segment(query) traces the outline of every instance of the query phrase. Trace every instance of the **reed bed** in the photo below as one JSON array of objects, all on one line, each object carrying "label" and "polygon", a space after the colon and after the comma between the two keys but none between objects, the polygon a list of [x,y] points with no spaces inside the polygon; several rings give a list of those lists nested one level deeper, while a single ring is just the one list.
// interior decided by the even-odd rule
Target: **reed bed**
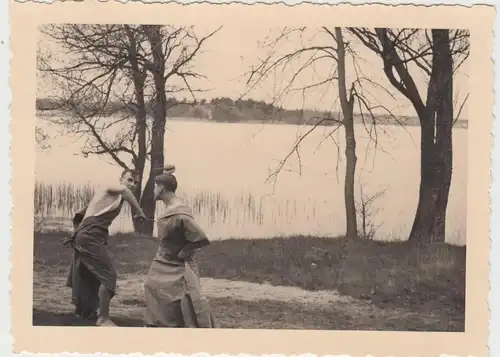
[{"label": "reed bed", "polygon": [[[213,239],[242,238],[258,238],[295,235],[307,235],[336,237],[343,234],[343,208],[324,200],[316,200],[310,197],[299,199],[269,195],[259,195],[243,191],[227,193],[207,190],[179,192],[179,194],[193,210],[194,216],[205,231]],[[74,213],[84,207],[92,197],[95,188],[89,184],[78,186],[68,182],[54,184],[36,182],[34,188],[34,228],[35,232],[60,231],[70,231],[72,227],[71,221]],[[110,227],[110,234],[133,232],[133,227],[129,205],[125,204],[123,210]],[[392,232],[390,228],[381,230],[374,239],[385,241],[400,240],[403,234],[394,227]],[[465,231],[459,227],[451,236],[447,237],[447,242],[460,245],[464,244]],[[164,212],[165,206],[158,202],[156,209],[156,218]],[[156,235],[156,224],[152,235]]]},{"label": "reed bed", "polygon": [[43,217],[52,215],[56,212],[65,217],[72,215],[74,212],[88,203],[94,193],[94,188],[90,185],[76,186],[70,183],[64,182],[57,185],[36,182],[34,188],[34,210],[35,214]]},{"label": "reed bed", "polygon": [[[298,213],[297,207],[301,206],[289,199],[281,199],[270,196],[259,196],[243,191],[239,194],[226,197],[220,192],[213,192],[206,190],[200,190],[196,192],[181,192],[180,195],[193,210],[194,215],[205,222],[218,222],[218,224],[229,224],[240,225],[244,224],[263,225],[267,207],[267,220],[278,221],[291,221]],[[42,221],[69,221],[77,210],[85,206],[91,198],[95,190],[93,186],[89,184],[78,186],[68,182],[63,182],[56,184],[36,182],[34,188],[34,206],[35,220]],[[121,221],[129,220],[130,214],[130,205],[125,205],[119,219]],[[309,213],[304,215],[306,219],[314,213],[316,207],[310,207]],[[156,207],[160,215],[164,208],[161,203]],[[309,206],[314,205],[311,201]]]}]

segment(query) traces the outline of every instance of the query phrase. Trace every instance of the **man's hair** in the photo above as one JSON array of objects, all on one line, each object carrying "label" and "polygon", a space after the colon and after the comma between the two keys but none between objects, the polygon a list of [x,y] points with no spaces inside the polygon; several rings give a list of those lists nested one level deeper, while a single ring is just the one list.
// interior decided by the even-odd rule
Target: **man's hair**
[{"label": "man's hair", "polygon": [[164,188],[166,192],[170,192],[175,193],[178,185],[177,180],[175,176],[171,174],[164,174],[156,176],[155,181],[156,183],[160,185]]},{"label": "man's hair", "polygon": [[136,177],[137,179],[138,175],[137,171],[136,171],[132,169],[125,169],[124,171],[123,169],[121,176],[119,177],[123,178],[126,174],[130,173],[135,179]]}]

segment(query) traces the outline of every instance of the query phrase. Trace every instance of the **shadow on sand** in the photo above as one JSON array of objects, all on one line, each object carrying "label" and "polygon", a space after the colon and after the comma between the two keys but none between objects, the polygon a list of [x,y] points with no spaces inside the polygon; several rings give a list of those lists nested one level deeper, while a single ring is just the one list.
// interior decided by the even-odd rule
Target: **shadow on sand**
[{"label": "shadow on sand", "polygon": [[[95,326],[95,321],[89,320],[84,320],[72,313],[57,313],[45,311],[37,309],[33,309],[33,318],[32,320],[33,326]],[[114,317],[113,320],[119,327],[141,327],[145,324],[141,319],[134,319],[122,317]]]}]

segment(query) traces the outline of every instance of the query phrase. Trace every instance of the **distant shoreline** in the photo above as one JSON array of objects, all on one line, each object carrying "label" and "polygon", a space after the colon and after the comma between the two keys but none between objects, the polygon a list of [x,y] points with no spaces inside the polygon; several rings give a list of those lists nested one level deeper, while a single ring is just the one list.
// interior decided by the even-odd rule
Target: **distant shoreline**
[{"label": "distant shoreline", "polygon": [[[314,123],[308,123],[304,122],[300,123],[291,123],[281,119],[270,119],[266,120],[254,119],[244,119],[236,121],[228,121],[196,117],[192,116],[184,116],[177,115],[173,116],[167,116],[167,121],[176,121],[195,122],[212,123],[217,124],[221,123],[232,124],[256,124],[287,125],[309,125],[313,127]],[[417,118],[407,118],[404,123],[399,123],[393,120],[387,120],[376,124],[380,126],[392,126],[415,127],[421,126]],[[37,118],[62,116],[67,115],[64,110],[38,109],[37,108],[36,113]],[[468,120],[457,120],[453,128],[468,129]],[[360,115],[355,115],[354,124],[363,125],[363,121]],[[327,124],[320,124],[320,126],[332,126]],[[365,122],[366,125],[370,125],[373,123]]]},{"label": "distant shoreline", "polygon": [[[287,109],[275,104],[251,99],[242,99],[234,100],[230,98],[214,98],[209,101],[192,102],[185,100],[179,101],[172,97],[167,103],[168,120],[184,120],[220,123],[281,124],[315,126],[337,126],[342,114],[337,112],[303,108],[299,109]],[[409,115],[394,116],[389,113],[373,113],[376,118],[372,118],[366,113],[354,113],[354,123],[358,124],[388,126],[421,126],[418,117]],[[138,108],[133,104],[128,104],[117,102],[109,102],[104,107],[94,108],[93,104],[83,105],[79,110],[86,112],[97,110],[101,116],[124,115],[133,117]],[[36,98],[36,105],[37,116],[60,116],[69,115],[68,107],[58,99],[50,98]],[[462,119],[455,122],[455,128],[468,128],[468,120]],[[152,111],[152,104],[147,102],[146,107],[147,116],[151,117]]]}]

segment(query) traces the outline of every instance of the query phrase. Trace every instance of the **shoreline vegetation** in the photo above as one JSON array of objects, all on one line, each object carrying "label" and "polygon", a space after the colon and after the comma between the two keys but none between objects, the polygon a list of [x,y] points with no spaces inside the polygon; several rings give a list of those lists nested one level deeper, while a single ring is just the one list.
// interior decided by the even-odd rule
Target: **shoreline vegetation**
[{"label": "shoreline vegetation", "polygon": [[[320,204],[313,200],[306,203],[284,198],[272,198],[241,190],[238,194],[227,196],[222,192],[205,190],[201,189],[197,191],[180,193],[181,197],[186,201],[203,224],[210,226],[213,222],[218,222],[218,225],[235,227],[235,224],[247,227],[257,227],[257,233],[246,236],[237,237],[242,239],[253,239],[260,236],[264,233],[258,233],[260,226],[268,224],[282,224],[288,219],[293,219],[299,215],[306,219],[312,219],[318,210],[322,209]],[[84,184],[75,184],[68,182],[49,183],[41,181],[35,181],[33,202],[34,208],[34,220],[35,230],[41,232],[71,230],[71,221],[74,214],[88,203],[94,192],[95,186],[88,182]],[[130,207],[127,203],[123,209],[122,213],[117,219],[117,227],[121,233],[125,233],[134,228],[131,223],[127,224],[130,219]],[[467,243],[460,238],[466,235],[465,230],[456,230],[447,239],[447,244],[455,246],[461,246]],[[400,233],[394,232],[388,235],[376,231],[373,239],[384,241],[399,239]],[[296,232],[288,230],[286,235],[305,233],[304,231]],[[238,238],[234,235],[227,234],[223,239],[231,238]],[[156,208],[158,212],[162,212],[163,206],[159,204]],[[375,217],[373,225],[384,219]],[[273,214],[269,215],[270,208]],[[319,235],[331,235],[324,233]]]},{"label": "shoreline vegetation", "polygon": [[[311,292],[330,291],[356,299],[383,311],[393,311],[398,308],[401,316],[378,320],[374,318],[377,323],[367,329],[447,331],[464,331],[465,309],[465,276],[466,248],[441,244],[419,249],[409,249],[410,242],[384,242],[362,239],[349,239],[342,237],[335,239],[310,236],[292,236],[286,237],[245,240],[233,239],[213,241],[211,245],[197,253],[196,257],[202,277],[277,286],[297,287]],[[124,278],[134,276],[138,283],[145,275],[159,243],[154,238],[129,234],[116,234],[109,238],[110,251],[116,262],[119,275]],[[55,276],[61,276],[66,273],[69,260],[69,250],[60,244],[68,233],[60,232],[40,233],[34,232],[34,273],[42,282]],[[348,321],[335,321],[336,317],[330,315],[330,326],[342,325],[350,321],[354,324],[365,311],[357,311],[355,306],[341,308]],[[284,311],[265,311],[267,315],[282,318],[287,305],[279,307]],[[122,297],[135,302],[135,310],[141,306],[141,296]],[[433,316],[435,321],[431,323],[420,321],[419,316]],[[242,304],[237,308],[242,318],[248,313]],[[226,302],[229,309],[237,302]],[[331,309],[338,310],[334,302]],[[310,315],[310,319],[322,317]],[[260,307],[266,310],[266,303]]]},{"label": "shoreline vegetation", "polygon": [[[170,98],[168,112],[168,120],[195,120],[219,123],[257,123],[278,124],[331,126],[336,125],[341,117],[340,113],[322,111],[309,109],[286,109],[261,101],[256,101],[251,99],[234,101],[230,98],[214,98],[209,102],[202,100],[198,102],[178,101]],[[410,116],[401,116],[397,117],[386,114],[378,114],[374,119],[367,113],[354,113],[354,123],[370,125],[374,122],[379,125],[420,126],[418,117]],[[55,117],[68,112],[63,103],[56,99],[48,98],[36,98],[36,105],[37,115],[41,117]],[[97,109],[88,106],[87,111],[96,110],[102,116],[120,115],[121,116],[134,115],[134,106],[116,102],[110,102],[106,107]],[[468,129],[468,120],[460,119],[455,122],[454,127]],[[151,116],[151,110],[148,111]]]},{"label": "shoreline vegetation", "polygon": [[[34,190],[34,203],[35,226],[37,230],[51,229],[50,223],[60,222],[55,225],[56,230],[61,229],[60,224],[71,222],[73,215],[90,201],[95,191],[95,186],[89,183],[78,185],[63,181],[56,184],[35,181]],[[211,220],[219,220],[222,224],[230,219],[231,211],[257,223],[261,223],[264,215],[261,198],[243,191],[231,200],[223,196],[221,192],[213,192],[205,190],[200,190],[190,194],[186,193],[179,193],[192,209],[195,215],[205,214],[209,216]],[[131,212],[128,202],[122,209],[123,218],[129,219]],[[292,208],[287,205],[281,213],[287,214]],[[163,206],[160,204],[157,210],[162,210]],[[70,230],[71,223],[67,226]],[[45,227],[48,222],[49,227]]]}]

